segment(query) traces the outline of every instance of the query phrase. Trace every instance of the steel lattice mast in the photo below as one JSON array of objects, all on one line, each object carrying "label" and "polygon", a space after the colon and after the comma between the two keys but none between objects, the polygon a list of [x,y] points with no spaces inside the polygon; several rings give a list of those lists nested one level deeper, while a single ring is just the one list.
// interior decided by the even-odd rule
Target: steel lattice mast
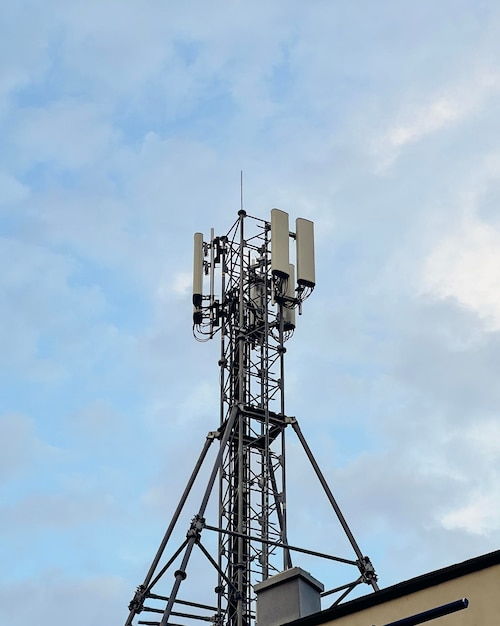
[{"label": "steel lattice mast", "polygon": [[[376,576],[368,557],[363,556],[311,452],[295,418],[287,417],[285,411],[284,378],[285,343],[295,329],[295,313],[315,287],[313,222],[298,218],[294,233],[289,232],[288,214],[277,209],[271,210],[271,222],[248,216],[242,208],[227,235],[215,237],[212,229],[210,242],[204,242],[202,233],[195,234],[193,295],[195,336],[203,342],[220,333],[220,415],[218,431],[210,432],[152,565],[130,604],[126,626],[132,626],[136,615],[144,611],[161,615],[161,621],[139,620],[137,624],[174,624],[171,617],[211,621],[221,626],[251,626],[255,617],[253,585],[293,566],[291,552],[300,551],[358,567],[358,576],[355,580],[323,594],[338,592],[338,603],[360,582],[368,583],[377,591]],[[285,429],[292,425],[321,483],[356,556],[355,560],[336,557],[288,545],[287,530]],[[209,606],[193,600],[180,599],[179,590],[188,573],[188,565],[194,548],[199,548],[213,567],[216,581],[214,603]],[[219,448],[198,510],[191,523],[183,543],[167,550],[174,528],[203,464],[211,442],[219,440]],[[218,486],[218,519],[211,524],[204,516],[216,482]],[[212,531],[218,534],[217,553],[213,555],[202,542],[202,531]],[[168,595],[160,595],[156,590],[168,571],[174,574],[174,582]],[[290,239],[296,242],[296,268],[289,261]],[[179,606],[189,606],[191,613],[179,612]],[[204,296],[203,282],[209,283],[209,294]],[[153,607],[145,602],[152,598],[159,606]],[[216,297],[216,282],[220,284],[220,296]]]}]

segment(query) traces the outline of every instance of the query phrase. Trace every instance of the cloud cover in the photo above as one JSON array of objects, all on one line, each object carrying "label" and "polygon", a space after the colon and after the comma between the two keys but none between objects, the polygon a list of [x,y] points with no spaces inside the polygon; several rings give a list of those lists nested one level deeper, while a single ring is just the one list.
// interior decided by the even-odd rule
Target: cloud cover
[{"label": "cloud cover", "polygon": [[[2,602],[6,623],[23,623],[33,615],[56,625],[66,623],[69,609],[92,600],[88,615],[74,610],[71,617],[89,625],[122,618],[134,589],[143,577],[204,438],[217,422],[217,347],[197,345],[190,336],[190,297],[184,286],[190,273],[192,232],[228,229],[239,205],[239,169],[245,172],[245,206],[250,214],[265,217],[272,205],[316,221],[318,284],[287,353],[288,411],[297,415],[363,549],[372,557],[383,586],[499,547],[499,394],[495,376],[500,363],[498,127],[500,12],[494,1],[394,3],[264,3],[66,2],[49,2],[43,5],[23,0],[5,9],[0,24],[0,157],[1,359],[1,421],[7,448],[2,458],[2,528],[9,564],[2,574],[2,596],[13,599],[26,589],[32,602],[19,613],[19,602]],[[310,497],[315,517],[297,513],[297,540],[329,537],[332,525],[328,510]],[[291,439],[290,498],[307,499],[300,471],[303,462]]]}]

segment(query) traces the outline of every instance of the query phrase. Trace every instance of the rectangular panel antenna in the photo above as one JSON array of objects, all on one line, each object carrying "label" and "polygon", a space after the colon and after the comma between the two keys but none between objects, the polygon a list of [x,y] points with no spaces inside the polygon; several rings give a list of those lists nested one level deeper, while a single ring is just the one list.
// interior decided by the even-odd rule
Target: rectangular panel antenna
[{"label": "rectangular panel antenna", "polygon": [[289,215],[285,212],[275,208],[271,210],[271,267],[273,275],[283,278],[288,278],[289,274]]},{"label": "rectangular panel antenna", "polygon": [[299,217],[296,221],[296,251],[297,273],[297,283],[301,286],[314,288],[315,284],[315,270],[314,247],[314,225],[312,221]]},{"label": "rectangular panel antenna", "polygon": [[295,301],[295,268],[293,264],[289,264],[289,275],[286,294],[286,304],[289,306],[284,306],[283,310],[284,320],[284,330],[291,330],[295,328],[296,324],[295,315],[296,315],[295,308],[292,303]]},{"label": "rectangular panel antenna", "polygon": [[202,302],[203,288],[203,259],[204,255],[203,250],[203,233],[194,233],[194,253],[193,276],[193,297],[192,295],[193,304],[196,308],[200,307]]},{"label": "rectangular panel antenna", "polygon": [[250,315],[249,319],[252,326],[256,326],[260,322],[262,322],[263,318],[263,310],[264,287],[263,283],[260,281],[258,282],[252,282],[250,286],[250,304],[249,311]]}]

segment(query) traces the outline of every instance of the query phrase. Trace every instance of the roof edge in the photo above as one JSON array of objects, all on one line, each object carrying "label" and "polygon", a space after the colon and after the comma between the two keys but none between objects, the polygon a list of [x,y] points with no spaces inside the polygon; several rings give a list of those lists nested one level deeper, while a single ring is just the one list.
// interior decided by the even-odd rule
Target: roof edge
[{"label": "roof edge", "polygon": [[396,584],[371,594],[360,597],[340,605],[326,609],[308,616],[290,622],[285,626],[318,626],[327,622],[401,597],[406,595],[420,591],[492,566],[500,564],[500,549],[493,552],[436,570]]}]

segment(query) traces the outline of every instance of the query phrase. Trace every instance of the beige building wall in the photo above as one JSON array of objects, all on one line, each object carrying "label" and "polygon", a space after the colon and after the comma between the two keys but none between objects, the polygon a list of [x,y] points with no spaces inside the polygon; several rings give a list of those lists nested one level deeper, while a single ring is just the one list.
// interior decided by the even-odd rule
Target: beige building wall
[{"label": "beige building wall", "polygon": [[[500,626],[500,549],[417,577],[323,610],[288,622],[285,626],[384,626],[465,598],[470,602],[468,608],[425,622],[431,626]],[[271,626],[264,623],[258,626]]]},{"label": "beige building wall", "polygon": [[495,565],[485,569],[474,572],[383,603],[377,606],[372,606],[348,615],[331,620],[322,623],[327,626],[379,626],[408,617],[435,607],[464,598],[469,599],[469,607],[465,609],[426,623],[438,626],[491,626],[500,625],[500,565]]}]

